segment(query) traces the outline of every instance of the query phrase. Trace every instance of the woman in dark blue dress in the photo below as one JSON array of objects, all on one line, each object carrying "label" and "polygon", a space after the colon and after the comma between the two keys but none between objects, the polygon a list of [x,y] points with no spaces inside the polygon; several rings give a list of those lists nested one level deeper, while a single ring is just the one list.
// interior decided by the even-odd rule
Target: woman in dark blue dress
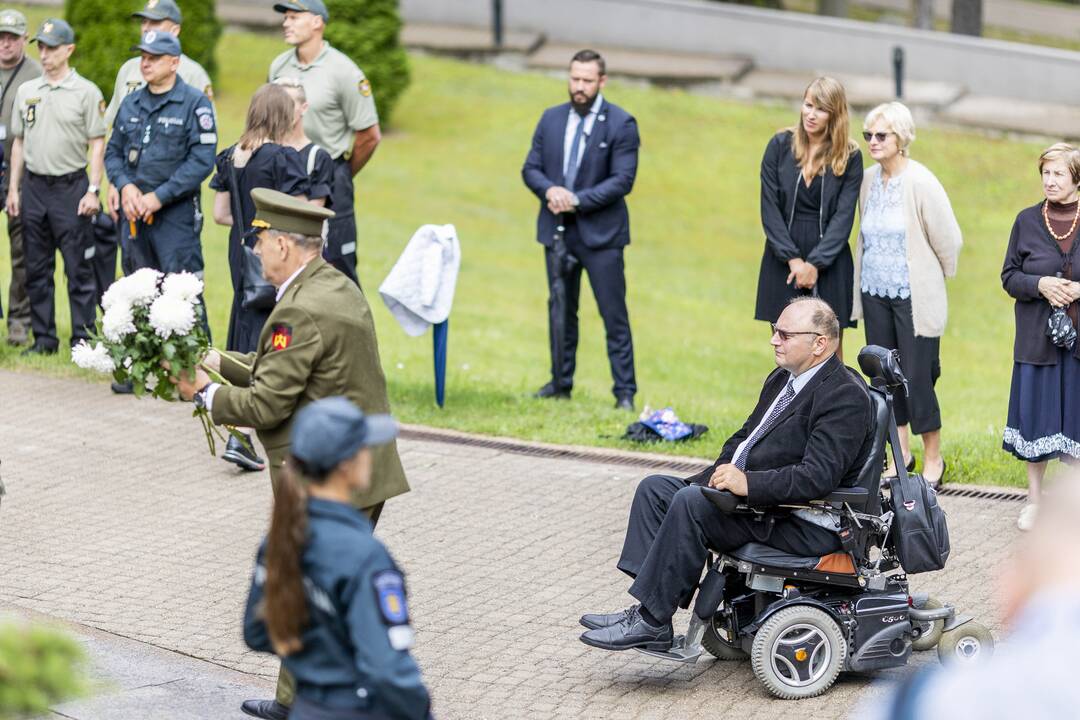
[{"label": "woman in dark blue dress", "polygon": [[[244,307],[244,267],[246,259],[242,244],[253,247],[255,238],[249,233],[256,209],[250,194],[254,188],[268,188],[306,199],[310,190],[309,180],[296,152],[282,143],[292,128],[294,108],[292,99],[283,88],[268,84],[261,87],[252,98],[248,111],[245,130],[238,143],[222,151],[216,158],[216,173],[209,184],[217,193],[214,206],[214,218],[217,223],[231,227],[228,254],[234,296],[231,310],[226,349],[245,353],[257,351],[259,337],[273,304],[256,310]],[[230,437],[223,458],[248,470],[256,471],[264,469],[266,463],[234,437]]]}]

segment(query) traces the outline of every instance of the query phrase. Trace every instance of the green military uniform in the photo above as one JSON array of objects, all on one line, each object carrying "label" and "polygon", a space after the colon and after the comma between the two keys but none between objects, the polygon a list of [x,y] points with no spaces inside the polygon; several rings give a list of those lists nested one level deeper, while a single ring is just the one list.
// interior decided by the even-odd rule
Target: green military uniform
[{"label": "green military uniform", "polygon": [[[380,362],[373,319],[369,305],[360,289],[320,257],[311,260],[288,284],[263,327],[256,353],[224,352],[221,356],[221,373],[233,386],[216,386],[208,404],[214,423],[254,427],[266,453],[275,488],[289,449],[292,422],[297,410],[320,398],[342,395],[358,405],[365,414],[386,414],[390,411],[385,379]],[[332,216],[333,212],[270,189],[261,188],[251,191],[258,210],[253,225],[319,237],[323,220]],[[354,497],[355,507],[371,508],[410,489],[394,442],[372,448],[373,460],[371,487]],[[294,680],[283,667],[279,675],[277,701],[291,706],[295,691]]]},{"label": "green military uniform", "polygon": [[[8,290],[7,320],[9,342],[20,345],[27,340],[30,324],[30,305],[26,290],[26,277],[22,233],[22,218],[8,215],[7,225],[10,244],[11,278]],[[41,75],[42,68],[39,62],[25,53],[13,68],[0,68],[0,139],[3,145],[4,159],[9,165],[14,137],[10,131],[16,91],[20,85]],[[22,37],[27,36],[27,20],[18,10],[0,10],[0,34],[10,34]],[[9,172],[4,172],[0,184],[0,197],[6,197],[9,183]]]},{"label": "green military uniform", "polygon": [[16,92],[12,122],[12,134],[23,139],[23,157],[25,169],[38,175],[59,176],[75,172],[86,167],[87,142],[91,139],[105,137],[106,128],[103,117],[104,105],[103,96],[95,84],[79,75],[75,69],[71,69],[68,75],[56,85],[51,84],[44,76],[22,84]]},{"label": "green military uniform", "polygon": [[[360,290],[320,258],[315,258],[290,282],[265,323],[256,353],[244,354],[232,352],[222,353],[221,374],[233,385],[215,389],[211,411],[215,423],[254,427],[267,453],[273,480],[280,473],[288,450],[292,417],[298,409],[319,398],[342,395],[354,402],[367,414],[382,414],[390,411],[385,379],[380,362],[373,318],[368,303]],[[409,490],[395,443],[375,449],[371,488],[354,499],[357,507],[368,508]],[[275,229],[291,232],[285,212],[316,218],[311,235],[318,236],[322,220],[332,212],[268,189],[256,189],[252,194],[258,209],[254,224],[267,221]]]},{"label": "green military uniform", "polygon": [[[123,64],[116,78],[113,95],[105,113],[105,121],[108,126],[113,125],[121,103],[126,96],[145,86],[140,67],[141,57],[133,57]],[[178,75],[186,83],[202,91],[209,99],[213,100],[213,91],[211,81],[208,75],[201,65],[186,55],[181,54]]]}]

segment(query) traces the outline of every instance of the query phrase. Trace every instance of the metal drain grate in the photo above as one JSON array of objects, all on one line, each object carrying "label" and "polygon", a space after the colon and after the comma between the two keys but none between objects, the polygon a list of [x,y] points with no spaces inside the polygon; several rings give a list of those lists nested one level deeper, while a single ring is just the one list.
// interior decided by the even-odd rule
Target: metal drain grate
[{"label": "metal drain grate", "polygon": [[[598,451],[540,446],[508,440],[496,439],[426,430],[414,427],[402,428],[401,437],[412,440],[435,442],[489,449],[521,455],[536,457],[574,460],[647,469],[660,469],[691,474],[697,473],[710,466],[710,462],[636,456],[632,453],[609,453]],[[944,486],[938,494],[943,496],[1011,502],[1022,502],[1028,497],[1024,491],[1016,489],[991,489],[953,484]]]}]

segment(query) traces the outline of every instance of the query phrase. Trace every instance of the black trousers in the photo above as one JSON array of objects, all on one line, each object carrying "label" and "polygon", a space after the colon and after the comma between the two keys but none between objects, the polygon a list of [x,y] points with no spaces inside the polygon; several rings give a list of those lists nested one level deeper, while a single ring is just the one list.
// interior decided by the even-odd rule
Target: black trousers
[{"label": "black trousers", "polygon": [[841,549],[837,534],[818,526],[789,516],[763,520],[749,514],[725,514],[706,499],[697,485],[689,485],[686,480],[666,475],[650,475],[639,483],[632,504],[623,549],[617,567],[635,579],[629,591],[654,617],[667,622],[679,607],[687,607],[698,584],[710,549],[719,552],[731,551],[749,542],[761,542],[786,552],[804,556],[826,555]]},{"label": "black trousers", "polygon": [[78,203],[87,191],[89,182],[84,170],[64,176],[42,176],[26,171],[21,190],[21,213],[23,224],[23,240],[26,269],[26,286],[30,307],[31,326],[36,344],[55,349],[59,344],[55,322],[55,296],[54,277],[56,251],[60,250],[67,282],[72,331],[71,344],[87,338],[96,321],[95,287],[91,261],[93,240],[90,217],[77,215]]},{"label": "black trousers", "polygon": [[940,429],[942,424],[939,406],[935,391],[935,384],[941,372],[940,361],[940,338],[916,337],[914,330],[910,299],[883,298],[863,293],[862,298],[866,339],[867,343],[898,350],[901,369],[908,381],[908,395],[905,399],[903,389],[893,390],[894,410],[897,424],[901,426],[910,424],[912,433],[919,434]]},{"label": "black trousers", "polygon": [[349,162],[343,156],[335,160],[331,196],[331,208],[336,215],[328,221],[328,232],[324,258],[360,287],[356,269],[357,261],[357,230],[354,205],[355,190],[353,176]]},{"label": "black trousers", "polygon": [[[566,291],[565,338],[562,376],[558,378],[554,364],[552,368],[552,382],[559,389],[572,390],[579,333],[578,328],[578,311],[582,269],[586,272],[605,327],[607,351],[613,382],[613,394],[617,397],[637,394],[634,364],[633,344],[626,302],[626,286],[622,248],[588,248],[582,241],[575,222],[567,222],[564,238],[567,250],[578,262],[565,280]],[[547,276],[550,289],[556,270],[552,249],[545,249]]]}]

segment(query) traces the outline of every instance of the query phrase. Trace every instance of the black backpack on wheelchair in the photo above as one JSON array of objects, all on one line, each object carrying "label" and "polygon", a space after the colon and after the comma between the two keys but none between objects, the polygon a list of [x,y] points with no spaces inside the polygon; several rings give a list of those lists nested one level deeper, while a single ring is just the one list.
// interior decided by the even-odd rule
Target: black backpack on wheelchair
[{"label": "black backpack on wheelchair", "polygon": [[[941,568],[948,554],[948,532],[934,493],[919,476],[907,477],[899,446],[890,390],[907,386],[894,352],[870,345],[859,353],[859,366],[872,382],[868,390],[873,407],[872,446],[854,487],[838,488],[827,497],[800,507],[819,508],[840,517],[842,551],[822,557],[797,557],[760,543],[750,543],[721,556],[709,565],[699,589],[687,633],[675,638],[670,651],[638,651],[682,662],[694,662],[706,651],[722,660],[749,659],[756,676],[774,696],[786,699],[807,698],[826,692],[841,671],[868,671],[906,665],[912,651],[936,648],[942,661],[970,661],[993,652],[993,638],[986,628],[934,599],[910,593],[904,562],[917,564],[906,572]],[[742,505],[740,497],[704,486],[700,489],[722,512],[761,512]],[[894,462],[902,478],[882,483],[886,444],[892,445]]]}]

